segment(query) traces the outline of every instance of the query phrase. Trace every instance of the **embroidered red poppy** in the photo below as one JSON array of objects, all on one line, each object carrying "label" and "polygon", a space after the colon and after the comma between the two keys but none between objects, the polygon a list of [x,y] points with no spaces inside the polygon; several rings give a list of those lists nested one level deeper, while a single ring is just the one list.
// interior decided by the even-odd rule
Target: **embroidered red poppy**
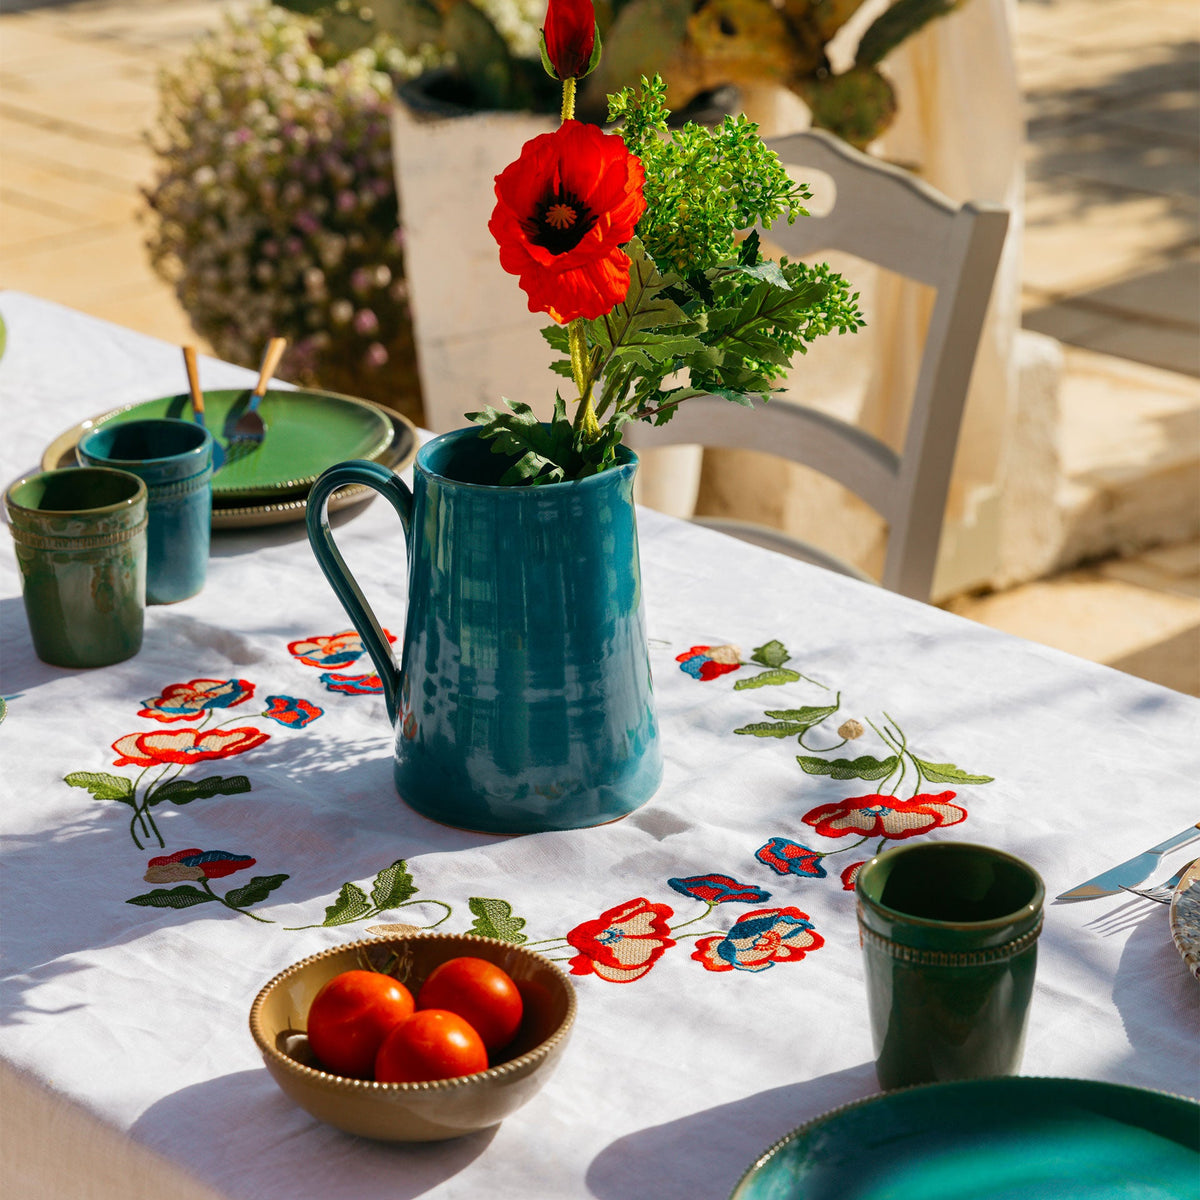
[{"label": "embroidered red poppy", "polygon": [[496,204],[488,228],[499,245],[501,267],[518,278],[532,312],[546,312],[561,325],[579,317],[594,319],[609,312],[628,293],[630,259],[619,247],[630,239],[645,209],[643,168],[639,159],[628,152],[619,134],[603,134],[598,128],[569,119],[554,131],[528,140],[519,158],[495,178]]},{"label": "embroidered red poppy", "polygon": [[580,78],[588,73],[595,42],[595,15],[592,0],[549,0],[543,29],[546,53],[559,79]]}]

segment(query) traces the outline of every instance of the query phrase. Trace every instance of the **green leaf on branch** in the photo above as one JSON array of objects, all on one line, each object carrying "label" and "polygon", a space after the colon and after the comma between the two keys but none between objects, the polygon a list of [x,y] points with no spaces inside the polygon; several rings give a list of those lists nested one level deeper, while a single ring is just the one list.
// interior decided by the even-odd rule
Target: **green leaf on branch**
[{"label": "green leaf on branch", "polygon": [[828,776],[836,780],[860,779],[867,780],[879,780],[885,778],[894,772],[899,763],[898,757],[894,755],[882,760],[877,759],[872,756],[865,755],[854,759],[843,759],[827,760],[812,756],[797,756],[797,761],[805,772],[812,775]]},{"label": "green leaf on branch", "polygon": [[133,788],[130,779],[105,773],[80,771],[71,773],[64,777],[64,782],[73,787],[85,788],[95,799],[112,800],[129,803],[133,795]]},{"label": "green leaf on branch", "polygon": [[162,785],[152,793],[147,804],[152,807],[165,801],[177,805],[185,805],[197,799],[208,798],[217,795],[231,795],[249,792],[252,788],[247,776],[224,777],[216,776],[197,781],[176,779]]},{"label": "green leaf on branch", "polygon": [[528,403],[504,400],[510,411],[497,410],[490,405],[480,412],[466,413],[468,419],[481,426],[482,436],[492,442],[492,452],[514,460],[498,481],[502,484],[529,483],[534,481],[557,482],[565,478],[562,460],[569,453],[570,443],[563,447],[561,434],[554,423],[548,427],[539,422]]},{"label": "green leaf on branch", "polygon": [[993,777],[982,775],[972,775],[950,763],[932,763],[915,757],[912,757],[924,779],[931,783],[952,783],[962,785],[977,785],[993,782]]},{"label": "green leaf on branch", "polygon": [[511,904],[501,899],[474,897],[468,899],[469,910],[476,916],[468,932],[519,945],[527,941],[527,936],[520,932],[527,922],[523,919],[513,916]]},{"label": "green leaf on branch", "polygon": [[269,894],[290,877],[286,873],[268,876],[255,876],[242,886],[226,893],[224,899],[226,903],[234,907],[243,908],[265,900]]},{"label": "green leaf on branch", "polygon": [[802,677],[800,673],[788,668],[777,668],[751,677],[740,679],[734,684],[734,690],[741,690],[754,689],[766,686],[774,686],[799,681]]},{"label": "green leaf on branch", "polygon": [[141,906],[174,909],[184,909],[203,903],[213,901],[217,898],[186,883],[170,889],[155,889],[148,893],[129,899],[127,903]]},{"label": "green leaf on branch", "polygon": [[322,926],[335,926],[353,922],[369,915],[374,911],[364,891],[353,882],[346,882],[342,886],[334,903],[326,907]]},{"label": "green leaf on branch", "polygon": [[381,913],[389,909],[397,907],[409,899],[418,890],[404,860],[397,860],[375,876],[371,894],[371,901],[377,911]]},{"label": "green leaf on branch", "polygon": [[682,281],[674,273],[662,275],[647,254],[639,239],[634,237],[623,248],[631,260],[629,289],[624,300],[605,315],[586,323],[589,343],[600,347],[607,357],[618,347],[631,344],[636,340],[647,344],[657,339],[635,339],[636,334],[642,331],[676,325],[685,326],[689,323],[687,314],[663,291]]},{"label": "green leaf on branch", "polygon": [[785,662],[789,661],[791,657],[786,648],[780,641],[774,639],[754,649],[751,655],[752,660],[765,666],[773,668],[782,666]]}]

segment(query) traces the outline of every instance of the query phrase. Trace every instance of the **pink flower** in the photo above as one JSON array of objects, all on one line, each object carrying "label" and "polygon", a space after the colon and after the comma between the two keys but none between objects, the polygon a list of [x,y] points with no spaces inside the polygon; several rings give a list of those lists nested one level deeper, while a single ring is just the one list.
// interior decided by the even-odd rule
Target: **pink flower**
[{"label": "pink flower", "polygon": [[128,734],[118,739],[112,747],[118,754],[113,765],[134,765],[146,767],[161,763],[187,764],[195,761],[230,757],[250,750],[269,740],[270,735],[254,727],[235,727],[201,731],[190,729]]},{"label": "pink flower", "polygon": [[570,960],[570,972],[575,975],[595,974],[605,980],[618,983],[631,982],[645,975],[664,952],[676,943],[669,935],[669,919],[674,913],[669,906],[651,903],[643,898],[637,898],[608,910],[595,920],[585,922],[568,932],[566,940],[581,953]]},{"label": "pink flower", "polygon": [[928,832],[935,828],[960,823],[968,817],[966,810],[949,802],[956,796],[955,792],[947,791],[936,795],[918,794],[907,800],[876,794],[849,799],[813,808],[802,819],[823,836],[834,838],[851,835],[863,837],[878,836],[895,840],[902,840]]}]

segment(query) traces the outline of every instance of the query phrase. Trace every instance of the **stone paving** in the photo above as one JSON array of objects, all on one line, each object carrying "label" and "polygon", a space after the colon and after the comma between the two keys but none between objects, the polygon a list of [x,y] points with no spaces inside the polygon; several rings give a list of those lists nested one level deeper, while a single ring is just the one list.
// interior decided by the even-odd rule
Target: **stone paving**
[{"label": "stone paving", "polygon": [[[1016,50],[1028,121],[1023,321],[1068,345],[1063,394],[1064,504],[1074,520],[1067,562],[1116,546],[1131,552],[994,595],[958,598],[946,606],[977,620],[1200,695],[1200,391],[1200,171],[1200,7],[1192,0],[1022,0],[1017,7]],[[153,156],[143,137],[154,121],[158,65],[175,58],[229,6],[214,0],[5,0],[0,22],[0,286],[24,290],[171,341],[196,340],[169,287],[152,274],[142,244],[140,188],[152,176]]]}]

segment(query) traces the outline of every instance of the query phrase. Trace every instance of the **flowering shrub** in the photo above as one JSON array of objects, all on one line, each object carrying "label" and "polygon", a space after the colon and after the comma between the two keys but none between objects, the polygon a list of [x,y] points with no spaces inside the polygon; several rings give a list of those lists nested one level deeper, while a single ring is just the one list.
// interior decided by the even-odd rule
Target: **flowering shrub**
[{"label": "flowering shrub", "polygon": [[291,342],[278,374],[290,379],[389,401],[417,394],[391,155],[389,115],[395,75],[413,74],[422,64],[393,51],[367,46],[328,66],[313,49],[320,28],[310,19],[277,7],[261,7],[242,17],[228,15],[222,29],[200,40],[177,66],[161,75],[158,125],[151,140],[161,160],[156,179],[146,193],[152,226],[147,245],[155,271],[171,283],[194,326],[223,358],[255,367],[270,336],[283,335]]}]

